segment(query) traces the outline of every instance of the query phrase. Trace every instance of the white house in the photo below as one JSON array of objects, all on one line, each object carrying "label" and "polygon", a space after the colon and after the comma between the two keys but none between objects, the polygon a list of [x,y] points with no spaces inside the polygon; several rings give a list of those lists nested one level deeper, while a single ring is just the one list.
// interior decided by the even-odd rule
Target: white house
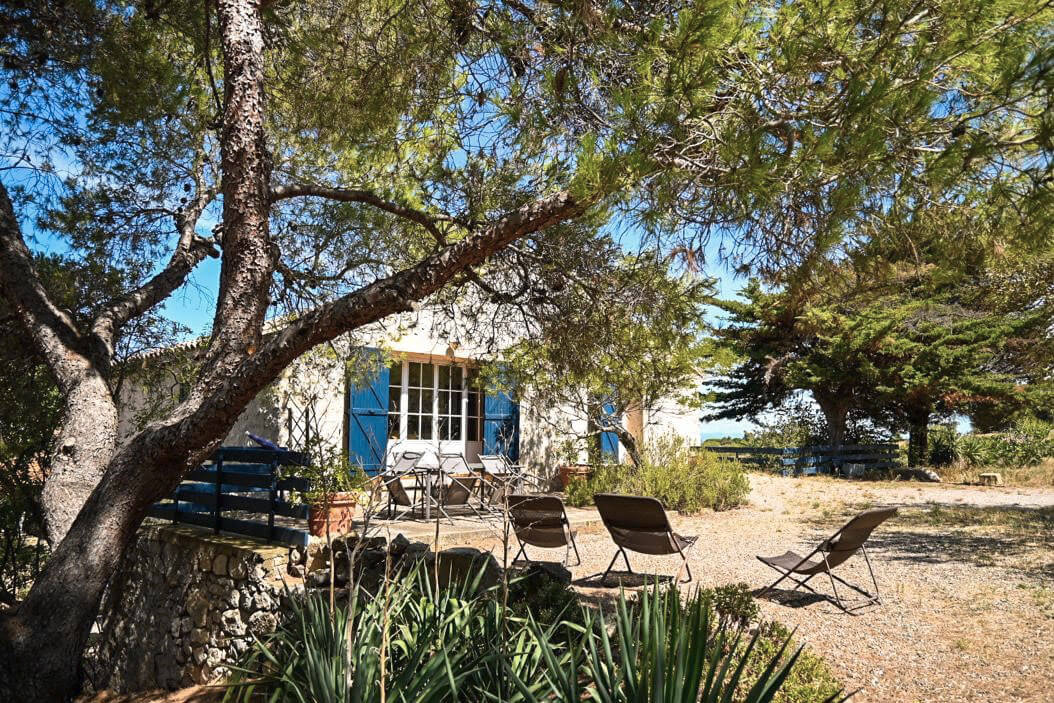
[{"label": "white house", "polygon": [[[517,394],[482,391],[474,381],[481,362],[499,360],[501,355],[459,339],[450,320],[426,309],[372,326],[301,357],[246,408],[225,440],[226,445],[248,445],[248,432],[270,439],[280,445],[299,450],[312,441],[343,449],[370,473],[376,472],[402,450],[463,453],[471,463],[481,454],[501,453],[547,476],[560,464],[585,458],[567,455],[567,438],[586,434],[585,421],[566,408],[541,407],[532,403],[530,389]],[[204,349],[204,339],[141,355],[141,368],[122,389],[121,431],[130,432],[158,405],[177,400],[183,390],[177,370],[163,370]],[[625,419],[637,439],[673,432],[695,445],[700,437],[699,412],[671,400],[649,413]],[[612,433],[602,438],[602,448],[623,453]]]}]

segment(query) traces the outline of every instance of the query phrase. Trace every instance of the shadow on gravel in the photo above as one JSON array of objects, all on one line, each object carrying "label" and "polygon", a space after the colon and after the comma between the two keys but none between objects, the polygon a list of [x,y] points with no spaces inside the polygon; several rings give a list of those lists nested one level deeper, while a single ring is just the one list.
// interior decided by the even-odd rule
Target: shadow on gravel
[{"label": "shadow on gravel", "polygon": [[797,590],[775,588],[762,595],[756,592],[755,597],[773,602],[779,605],[792,608],[798,608],[805,607],[830,600],[824,595],[805,592]]},{"label": "shadow on gravel", "polygon": [[598,573],[583,577],[576,580],[572,583],[577,586],[592,588],[637,588],[658,583],[662,584],[673,583],[674,576],[669,575],[649,574],[633,572],[611,571],[606,578],[601,578],[602,574]]},{"label": "shadow on gravel", "polygon": [[874,533],[868,545],[882,553],[882,560],[914,562],[924,564],[938,564],[958,562],[980,567],[1000,567],[1018,571],[1029,576],[1054,579],[1054,561],[1051,561],[1052,545],[1049,535],[1045,539],[1036,535],[1003,535],[981,534],[953,528],[946,531],[919,531],[898,529]]}]

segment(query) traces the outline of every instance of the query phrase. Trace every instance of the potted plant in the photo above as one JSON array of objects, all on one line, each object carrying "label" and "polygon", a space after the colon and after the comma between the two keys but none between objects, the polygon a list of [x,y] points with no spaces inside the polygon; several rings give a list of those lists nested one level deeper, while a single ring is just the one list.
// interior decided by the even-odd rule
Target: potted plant
[{"label": "potted plant", "polygon": [[577,460],[580,454],[578,444],[575,439],[567,438],[561,445],[561,453],[565,460],[557,469],[562,490],[566,491],[572,480],[577,479],[588,479],[594,474],[594,467],[587,463],[582,463]]},{"label": "potted plant", "polygon": [[325,456],[313,461],[298,473],[309,480],[311,488],[302,495],[308,506],[308,525],[310,534],[319,537],[329,534],[345,534],[352,530],[356,507],[368,479],[361,467],[351,465],[343,455]]}]

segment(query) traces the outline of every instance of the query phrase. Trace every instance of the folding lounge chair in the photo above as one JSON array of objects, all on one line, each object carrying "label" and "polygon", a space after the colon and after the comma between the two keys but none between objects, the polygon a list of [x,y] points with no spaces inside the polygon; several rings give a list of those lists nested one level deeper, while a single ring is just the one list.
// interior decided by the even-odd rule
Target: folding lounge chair
[{"label": "folding lounge chair", "polygon": [[[897,513],[897,508],[882,508],[864,511],[852,519],[810,553],[803,557],[791,551],[775,557],[757,557],[761,562],[782,574],[776,581],[758,593],[758,598],[772,590],[785,579],[789,579],[796,584],[794,591],[800,587],[827,598],[807,585],[808,580],[823,572],[828,575],[834,595],[834,603],[846,613],[853,614],[852,610],[880,603],[878,585],[864,544],[875,528]],[[874,595],[834,575],[831,571],[859,551],[863,554],[875,589]],[[866,597],[869,601],[851,609],[847,608],[838,594],[836,581],[856,591]],[[795,579],[794,575],[806,576],[803,580]],[[818,554],[821,558],[813,560]]]},{"label": "folding lounge chair", "polygon": [[594,499],[602,520],[618,549],[600,580],[606,579],[619,555],[623,556],[629,573],[633,573],[625,550],[654,555],[669,555],[678,554],[683,562],[675,578],[680,581],[681,571],[687,571],[686,583],[693,580],[686,556],[699,537],[678,535],[673,531],[661,502],[655,498],[612,494],[595,494]]},{"label": "folding lounge chair", "polygon": [[522,554],[524,560],[531,562],[524,547],[530,545],[543,548],[565,547],[564,565],[568,564],[570,549],[574,550],[576,557],[576,565],[582,564],[563,501],[556,496],[528,495],[513,494],[506,497],[510,522],[520,547],[513,562]]}]

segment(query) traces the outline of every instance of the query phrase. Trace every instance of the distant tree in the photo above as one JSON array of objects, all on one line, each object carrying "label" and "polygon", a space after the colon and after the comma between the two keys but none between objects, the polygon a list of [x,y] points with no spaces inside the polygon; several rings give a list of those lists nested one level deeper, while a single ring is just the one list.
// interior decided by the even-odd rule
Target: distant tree
[{"label": "distant tree", "polygon": [[850,259],[817,267],[794,287],[768,292],[755,280],[741,293],[744,300],[719,302],[729,314],[728,322],[714,331],[716,338],[742,360],[726,375],[713,381],[714,417],[754,417],[785,402],[795,391],[809,391],[825,416],[832,445],[842,443],[849,411],[863,412],[881,424],[906,427],[909,432],[909,462],[918,463],[926,459],[927,429],[931,419],[991,403],[1025,402],[1026,364],[1008,352],[1028,340],[1045,337],[1044,316],[1033,311],[1002,311],[983,306],[976,289],[984,264],[978,249],[960,249],[958,261],[942,250],[925,253],[932,261],[898,259],[897,252],[886,246],[855,251]]},{"label": "distant tree", "polygon": [[877,380],[869,356],[881,338],[887,334],[892,324],[889,319],[865,317],[852,307],[852,302],[817,284],[809,292],[803,289],[770,291],[755,279],[741,293],[742,300],[713,301],[727,313],[727,318],[714,328],[713,335],[739,362],[726,373],[711,380],[711,392],[708,398],[713,408],[707,415],[708,419],[757,417],[767,410],[783,406],[797,391],[808,391],[819,407],[827,424],[827,438],[834,447],[844,443],[848,413],[862,405],[864,397],[873,392]]}]

